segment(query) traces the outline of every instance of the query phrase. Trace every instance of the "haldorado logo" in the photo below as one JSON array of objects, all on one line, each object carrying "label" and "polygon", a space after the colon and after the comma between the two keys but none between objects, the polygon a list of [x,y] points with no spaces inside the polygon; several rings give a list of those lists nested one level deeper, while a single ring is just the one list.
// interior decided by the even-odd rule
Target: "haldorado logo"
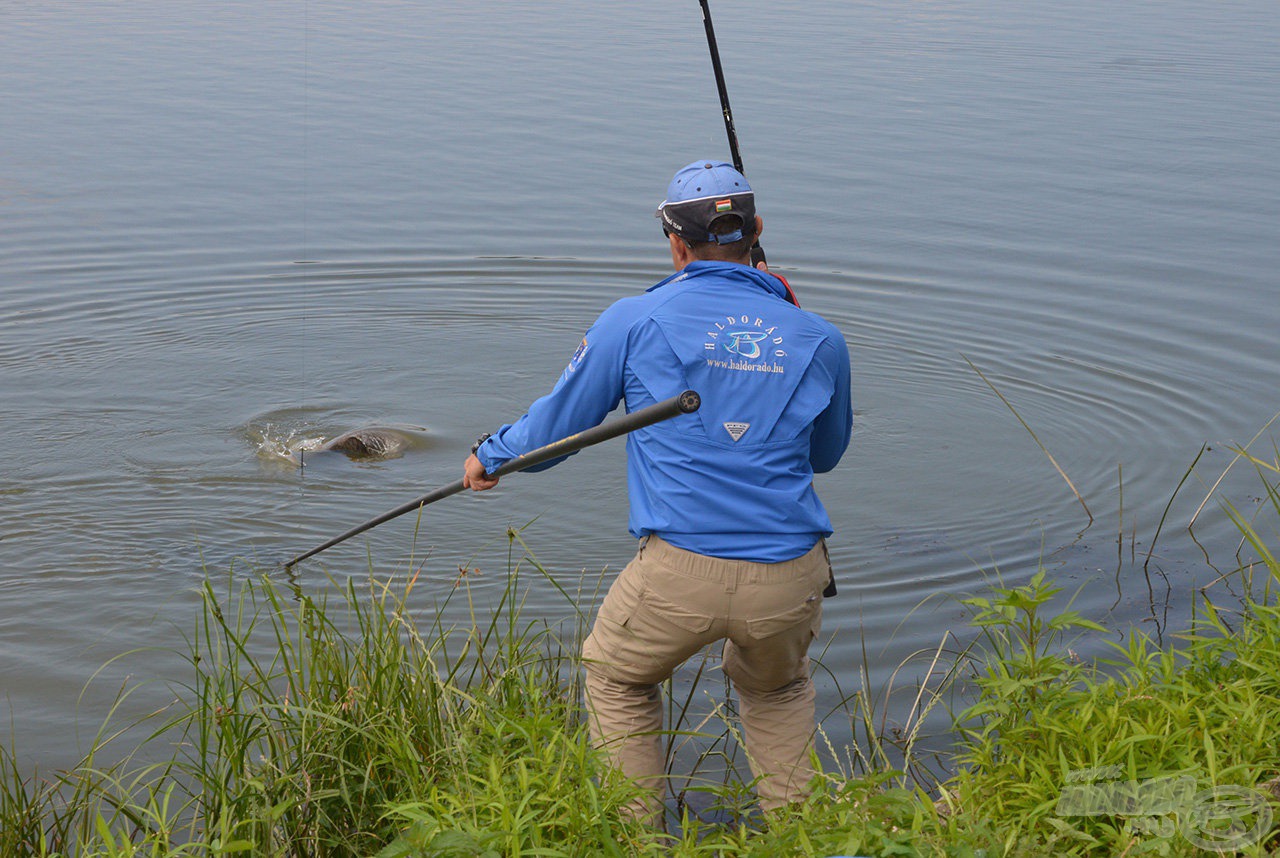
[{"label": "haldorado logo", "polygon": [[[714,321],[707,330],[704,349],[709,365],[719,368],[777,373],[785,372],[781,361],[788,356],[784,346],[784,339],[777,325],[769,325],[763,318],[742,314],[725,316],[722,321]],[[720,346],[727,352],[745,360],[741,361],[716,357]],[[744,361],[755,361],[763,357],[774,359],[770,362],[748,363]]]},{"label": "haldorado logo", "polygon": [[758,343],[768,335],[760,331],[727,331],[727,335],[731,340],[725,344],[726,350],[746,358],[753,359],[759,357],[762,353]]}]

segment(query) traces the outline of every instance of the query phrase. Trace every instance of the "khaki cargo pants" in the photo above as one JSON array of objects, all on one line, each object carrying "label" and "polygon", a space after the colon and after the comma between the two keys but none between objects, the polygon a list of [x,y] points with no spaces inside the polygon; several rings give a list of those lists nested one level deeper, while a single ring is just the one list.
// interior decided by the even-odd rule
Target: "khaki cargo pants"
[{"label": "khaki cargo pants", "polygon": [[682,550],[650,535],[609,590],[583,649],[591,736],[613,768],[652,792],[649,799],[625,810],[632,816],[660,824],[665,764],[660,683],[670,677],[675,668],[707,644],[725,638],[722,667],[737,691],[746,747],[762,808],[768,811],[802,799],[815,772],[810,759],[814,726],[814,693],[806,652],[819,631],[823,591],[830,578],[830,565],[823,541],[798,559],[775,564],[719,559]]}]

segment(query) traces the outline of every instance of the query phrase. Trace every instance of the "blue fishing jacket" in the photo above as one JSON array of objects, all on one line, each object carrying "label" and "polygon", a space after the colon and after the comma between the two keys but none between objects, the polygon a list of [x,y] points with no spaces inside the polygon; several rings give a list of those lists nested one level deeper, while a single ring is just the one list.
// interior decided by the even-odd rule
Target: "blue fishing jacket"
[{"label": "blue fishing jacket", "polygon": [[[784,284],[771,275],[743,264],[696,260],[645,293],[617,301],[590,328],[552,391],[532,404],[526,415],[503,427],[482,445],[476,455],[489,472],[515,457],[600,423],[623,397],[629,413],[693,388],[702,398],[701,410],[637,430],[628,435],[629,530],[636,538],[654,533],[677,547],[705,555],[770,563],[797,558],[832,531],[829,516],[813,490],[812,475],[832,469],[848,446],[852,424],[849,351],[841,333],[829,322],[786,301]],[[544,470],[568,457],[562,457],[529,469]]]}]

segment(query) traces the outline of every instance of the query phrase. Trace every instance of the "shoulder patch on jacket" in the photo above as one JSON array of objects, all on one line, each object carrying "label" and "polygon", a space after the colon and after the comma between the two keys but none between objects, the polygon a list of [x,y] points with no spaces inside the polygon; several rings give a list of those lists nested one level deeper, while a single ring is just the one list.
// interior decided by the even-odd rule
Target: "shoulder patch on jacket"
[{"label": "shoulder patch on jacket", "polygon": [[567,371],[571,372],[575,371],[583,359],[589,347],[586,337],[584,337],[572,356],[570,361],[567,367]]}]

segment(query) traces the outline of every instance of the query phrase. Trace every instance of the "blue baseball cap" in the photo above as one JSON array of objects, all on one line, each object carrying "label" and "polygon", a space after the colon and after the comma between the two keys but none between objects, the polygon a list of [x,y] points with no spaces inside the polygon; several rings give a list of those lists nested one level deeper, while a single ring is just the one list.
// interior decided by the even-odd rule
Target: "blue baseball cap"
[{"label": "blue baseball cap", "polygon": [[[669,184],[666,198],[659,206],[655,215],[662,220],[664,233],[674,233],[686,241],[726,244],[737,241],[755,230],[755,214],[754,193],[743,175],[730,164],[722,161],[695,161],[678,171]],[[738,230],[717,235],[709,230],[712,221],[726,215],[738,218]]]}]

